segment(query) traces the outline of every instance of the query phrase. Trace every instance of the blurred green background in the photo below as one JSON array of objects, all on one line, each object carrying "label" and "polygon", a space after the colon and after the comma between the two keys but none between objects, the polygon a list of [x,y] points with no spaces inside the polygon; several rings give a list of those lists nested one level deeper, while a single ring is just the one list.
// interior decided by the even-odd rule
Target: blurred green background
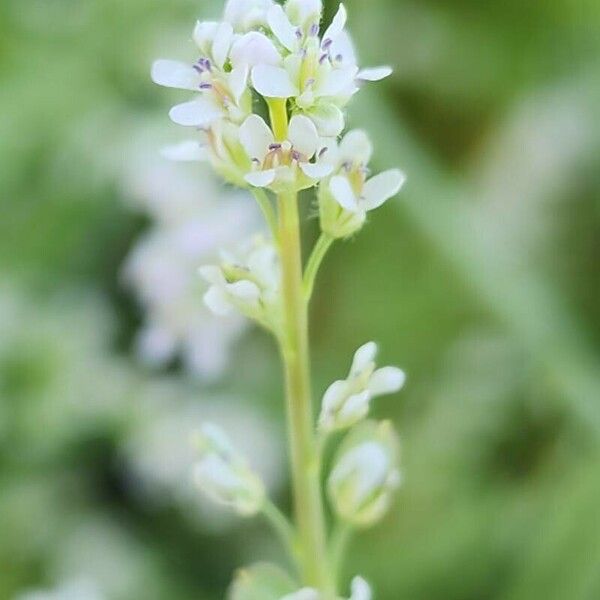
[{"label": "blurred green background", "polygon": [[[401,196],[373,215],[369,226],[354,240],[336,246],[323,270],[313,310],[315,395],[346,372],[353,350],[370,338],[381,342],[383,363],[403,365],[410,377],[402,394],[376,402],[376,416],[393,419],[402,433],[405,484],[389,517],[377,528],[354,539],[345,575],[360,573],[372,581],[378,600],[597,600],[600,596],[600,4],[595,0],[505,1],[453,0],[347,0],[351,27],[364,64],[393,64],[396,72],[389,81],[364,89],[350,107],[350,122],[373,133],[378,167],[402,166],[409,180]],[[156,88],[149,80],[150,63],[159,56],[195,59],[189,36],[195,18],[219,15],[220,3],[191,0],[1,0],[0,17],[0,599],[13,600],[29,589],[68,590],[60,598],[127,600],[210,600],[223,598],[233,570],[246,563],[280,555],[263,522],[235,520],[203,503],[188,486],[187,428],[207,417],[219,419],[254,444],[255,456],[278,502],[289,511],[280,377],[276,350],[266,335],[251,329],[232,342],[225,373],[208,378],[192,374],[180,357],[155,370],[143,365],[135,352],[136,339],[147,318],[132,286],[124,284],[123,263],[153,226],[148,204],[170,196],[175,174],[156,179],[159,146],[181,133],[168,123],[166,110],[181,95]],[[206,199],[206,175],[184,165],[176,172]],[[305,229],[307,242],[316,238],[317,221],[312,218]],[[329,19],[338,2],[328,2]]]}]

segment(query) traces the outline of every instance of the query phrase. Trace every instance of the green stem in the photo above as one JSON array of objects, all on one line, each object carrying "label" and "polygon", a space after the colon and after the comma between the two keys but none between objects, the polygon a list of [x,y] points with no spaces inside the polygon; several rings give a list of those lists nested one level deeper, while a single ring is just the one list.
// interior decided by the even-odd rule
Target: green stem
[{"label": "green stem", "polygon": [[336,583],[340,577],[345,553],[353,532],[353,530],[351,526],[345,523],[340,523],[335,529],[332,536],[330,550],[331,562]]},{"label": "green stem", "polygon": [[305,584],[318,589],[333,598],[334,588],[327,557],[325,521],[319,474],[319,460],[315,435],[310,379],[308,324],[308,304],[304,295],[302,269],[299,216],[296,193],[281,193],[278,200],[280,222],[279,232],[282,273],[282,289],[284,313],[284,331],[281,342],[286,377],[288,424],[295,508],[301,551],[301,565]]},{"label": "green stem", "polygon": [[292,560],[297,561],[299,551],[296,532],[290,522],[271,500],[267,500],[264,505],[262,511],[265,517],[271,525]]},{"label": "green stem", "polygon": [[275,242],[278,242],[278,227],[276,214],[270,200],[265,191],[259,188],[252,188],[252,192],[263,214]]},{"label": "green stem", "polygon": [[304,290],[307,300],[310,301],[314,288],[316,277],[322,262],[335,240],[333,237],[325,233],[322,233],[315,246],[307,265],[304,277]]}]

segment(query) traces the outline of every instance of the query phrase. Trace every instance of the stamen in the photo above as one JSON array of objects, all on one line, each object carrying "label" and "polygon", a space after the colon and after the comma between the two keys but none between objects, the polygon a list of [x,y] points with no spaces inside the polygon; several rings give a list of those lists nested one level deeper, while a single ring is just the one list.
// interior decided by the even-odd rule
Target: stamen
[{"label": "stamen", "polygon": [[260,160],[257,158],[253,158],[252,160],[252,164],[253,163],[260,166],[262,164]]},{"label": "stamen", "polygon": [[202,74],[204,73],[204,69],[198,64],[194,64],[192,67],[197,73]]},{"label": "stamen", "polygon": [[280,150],[282,148],[282,144],[280,143],[274,143],[269,145],[269,150],[272,151]]},{"label": "stamen", "polygon": [[200,82],[199,88],[202,90],[209,90],[213,88],[212,84],[207,82],[202,82],[201,84]]},{"label": "stamen", "polygon": [[305,85],[305,89],[308,88],[312,87],[316,82],[317,81],[313,78],[309,78],[306,82]]},{"label": "stamen", "polygon": [[316,23],[312,25],[309,31],[309,35],[313,37],[315,37],[319,32],[319,25]]},{"label": "stamen", "polygon": [[302,39],[303,35],[302,30],[299,28],[298,28],[295,33],[297,39]]},{"label": "stamen", "polygon": [[348,161],[347,161],[342,164],[342,167],[345,171],[350,172],[352,168],[352,164]]},{"label": "stamen", "polygon": [[325,53],[320,57],[319,62],[319,64],[323,65],[329,57],[329,54]]},{"label": "stamen", "polygon": [[301,153],[296,150],[292,150],[291,154],[292,160],[294,160],[299,162],[301,158]]},{"label": "stamen", "polygon": [[322,49],[325,51],[329,50],[331,47],[333,43],[333,40],[330,38],[325,39],[322,44]]},{"label": "stamen", "polygon": [[343,56],[342,54],[338,54],[335,58],[336,61],[341,63],[342,61],[343,63]]},{"label": "stamen", "polygon": [[319,152],[318,157],[321,158],[327,153],[328,149],[328,147],[323,147]]}]

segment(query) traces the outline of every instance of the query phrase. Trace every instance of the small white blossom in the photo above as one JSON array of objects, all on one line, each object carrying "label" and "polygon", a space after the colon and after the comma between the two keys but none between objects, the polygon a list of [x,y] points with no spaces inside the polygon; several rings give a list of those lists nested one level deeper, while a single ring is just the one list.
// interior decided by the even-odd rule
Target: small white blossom
[{"label": "small white blossom", "polygon": [[256,236],[249,242],[243,243],[234,254],[223,252],[220,265],[205,266],[200,268],[200,275],[211,285],[204,297],[205,304],[217,315],[227,316],[237,311],[272,329],[276,329],[279,325],[280,313],[280,269],[277,252],[273,244],[260,236]]},{"label": "small white blossom", "polygon": [[200,457],[193,470],[194,481],[203,492],[216,502],[232,507],[243,516],[251,516],[257,513],[261,508],[265,499],[265,492],[264,485],[258,477],[249,467],[245,459],[237,452],[224,432],[214,424],[204,424],[197,436],[197,445],[200,453]]},{"label": "small white blossom", "polygon": [[315,182],[331,173],[332,168],[324,159],[325,152],[320,151],[320,140],[315,126],[311,120],[303,116],[294,116],[290,121],[289,126],[288,141],[277,142],[271,129],[259,115],[250,115],[240,128],[240,140],[252,162],[253,170],[245,176],[246,181],[255,187],[269,187],[275,191],[290,189],[294,191],[312,186]]},{"label": "small white blossom", "polygon": [[368,164],[372,155],[372,145],[367,134],[361,130],[353,130],[344,137],[339,145],[331,144],[325,157],[332,165],[335,174],[327,181],[322,183],[319,192],[319,204],[322,230],[335,238],[342,238],[350,236],[360,230],[366,222],[368,212],[377,208],[399,192],[405,181],[405,175],[398,169],[388,170],[369,179]]},{"label": "small white blossom", "polygon": [[320,39],[319,29],[321,2],[288,2],[285,7],[273,6],[267,16],[272,33],[287,53],[280,66],[272,62],[259,64],[252,70],[251,83],[258,93],[269,98],[293,98],[297,109],[312,119],[323,137],[334,137],[340,134],[344,126],[343,108],[358,90],[360,82],[380,80],[392,73],[390,67],[381,67],[360,71],[356,63],[356,56],[349,36],[345,30],[347,13],[342,3],[331,24]]},{"label": "small white blossom", "polygon": [[344,441],[336,457],[333,469],[328,479],[328,487],[329,497],[338,516],[356,526],[369,526],[379,520],[390,506],[392,492],[400,485],[401,477],[398,465],[399,445],[395,433],[389,423],[365,422],[353,429]]},{"label": "small white blossom", "polygon": [[319,428],[326,432],[349,428],[367,416],[371,400],[378,396],[397,392],[403,387],[406,378],[405,374],[401,369],[389,366],[377,369],[375,361],[378,346],[373,342],[369,342],[357,350],[347,379],[334,382],[325,392],[322,402],[322,407],[319,419]]}]

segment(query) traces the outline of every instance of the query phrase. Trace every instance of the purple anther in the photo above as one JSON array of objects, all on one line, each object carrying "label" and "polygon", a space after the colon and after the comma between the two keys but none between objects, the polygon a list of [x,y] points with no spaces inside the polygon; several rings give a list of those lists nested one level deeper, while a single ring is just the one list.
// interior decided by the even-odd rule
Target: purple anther
[{"label": "purple anther", "polygon": [[313,86],[316,82],[317,81],[313,78],[309,78],[306,82],[305,84],[305,88],[308,88]]},{"label": "purple anther", "polygon": [[309,35],[313,37],[317,36],[319,32],[319,25],[316,23],[312,25],[309,31]]},{"label": "purple anther", "polygon": [[333,43],[333,40],[330,38],[325,39],[322,44],[322,49],[325,51],[329,50],[331,47]]},{"label": "purple anther", "polygon": [[329,54],[327,53],[323,53],[325,54],[322,54],[319,60],[319,64],[323,65],[329,57]]},{"label": "purple anther", "polygon": [[352,168],[352,164],[348,161],[347,161],[342,164],[342,167],[345,171],[350,172]]},{"label": "purple anther", "polygon": [[202,90],[209,90],[213,87],[211,83],[206,82],[202,82],[201,84],[200,82],[199,88]]},{"label": "purple anther", "polygon": [[269,145],[269,151],[274,151],[279,150],[282,148],[282,144],[280,143],[273,143]]},{"label": "purple anther", "polygon": [[292,150],[291,155],[292,159],[299,162],[301,158],[301,153],[295,150]]},{"label": "purple anther", "polygon": [[207,58],[201,58],[198,62],[199,65],[205,70],[210,71],[212,70],[212,66],[211,61]]},{"label": "purple anther", "polygon": [[296,38],[300,40],[303,36],[302,30],[299,27],[297,30],[296,28],[295,34]]},{"label": "purple anther", "polygon": [[341,63],[342,61],[343,63],[343,56],[342,54],[338,54],[335,58],[336,61]]},{"label": "purple anther", "polygon": [[197,73],[202,74],[204,73],[204,69],[198,64],[194,64],[192,67]]}]

